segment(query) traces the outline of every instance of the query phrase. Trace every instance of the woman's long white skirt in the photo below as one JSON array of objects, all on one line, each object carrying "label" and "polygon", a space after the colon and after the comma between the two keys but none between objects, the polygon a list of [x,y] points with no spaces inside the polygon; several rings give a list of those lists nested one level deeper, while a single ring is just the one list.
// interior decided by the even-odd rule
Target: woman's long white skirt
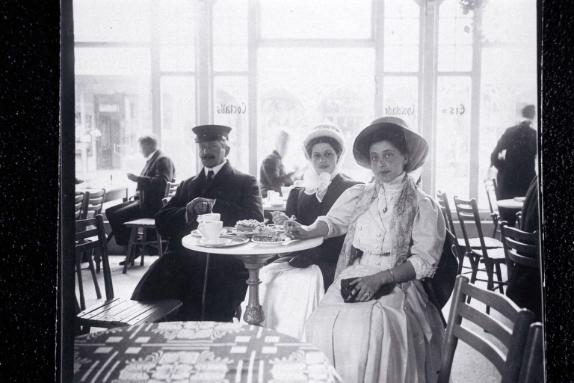
[{"label": "woman's long white skirt", "polygon": [[437,308],[429,300],[420,282],[415,281],[404,284],[403,289],[397,286],[391,294],[368,302],[344,303],[340,293],[340,279],[374,274],[381,270],[371,266],[353,265],[344,270],[329,289],[320,305],[307,322],[305,336],[306,340],[313,344],[326,354],[345,382],[365,382],[412,383],[435,382],[440,368],[441,346],[444,330]]}]

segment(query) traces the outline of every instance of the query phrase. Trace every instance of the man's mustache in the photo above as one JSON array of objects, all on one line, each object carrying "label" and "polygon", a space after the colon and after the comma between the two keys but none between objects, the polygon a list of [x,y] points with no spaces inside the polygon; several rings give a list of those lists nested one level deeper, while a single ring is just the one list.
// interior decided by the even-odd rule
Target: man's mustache
[{"label": "man's mustache", "polygon": [[215,159],[215,156],[213,155],[203,155],[205,156],[201,156],[202,161],[203,160],[208,159]]}]

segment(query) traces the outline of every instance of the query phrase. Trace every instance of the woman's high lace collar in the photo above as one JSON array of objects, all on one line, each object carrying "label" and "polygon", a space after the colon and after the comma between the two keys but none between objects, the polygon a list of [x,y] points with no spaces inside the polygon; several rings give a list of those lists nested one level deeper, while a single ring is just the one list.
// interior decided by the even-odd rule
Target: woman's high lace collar
[{"label": "woman's high lace collar", "polygon": [[407,173],[403,172],[401,174],[394,179],[388,182],[381,182],[377,181],[377,186],[379,190],[380,193],[384,187],[385,192],[398,192],[402,190],[404,183],[406,174]]}]

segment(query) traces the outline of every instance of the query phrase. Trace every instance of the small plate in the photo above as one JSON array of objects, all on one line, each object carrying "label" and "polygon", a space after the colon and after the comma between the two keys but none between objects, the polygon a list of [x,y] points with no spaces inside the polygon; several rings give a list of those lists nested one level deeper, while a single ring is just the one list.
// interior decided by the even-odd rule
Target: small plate
[{"label": "small plate", "polygon": [[234,238],[222,237],[218,243],[205,243],[202,238],[198,242],[199,245],[210,248],[214,248],[229,247],[241,245],[246,243],[250,240],[246,238]]}]

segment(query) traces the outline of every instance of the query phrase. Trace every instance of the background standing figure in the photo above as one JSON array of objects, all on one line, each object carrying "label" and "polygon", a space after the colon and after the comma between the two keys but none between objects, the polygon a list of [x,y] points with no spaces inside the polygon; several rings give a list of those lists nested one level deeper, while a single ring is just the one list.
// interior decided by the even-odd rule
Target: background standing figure
[{"label": "background standing figure", "polygon": [[142,154],[146,159],[146,163],[139,176],[131,173],[126,174],[129,180],[137,183],[137,188],[135,200],[122,204],[114,206],[106,210],[106,216],[110,223],[117,244],[124,246],[128,244],[130,233],[130,228],[124,226],[124,223],[135,219],[144,218],[152,218],[161,207],[167,188],[167,182],[175,182],[175,168],[172,160],[161,152],[158,148],[158,141],[156,137],[152,135],[147,135],[139,138],[140,149]]},{"label": "background standing figure", "polygon": [[277,137],[275,145],[275,150],[263,160],[260,170],[260,181],[262,196],[266,198],[268,190],[272,190],[281,193],[281,186],[291,186],[293,183],[292,177],[294,172],[286,174],[282,160],[287,152],[290,138],[288,133],[284,131],[280,131]]},{"label": "background standing figure", "polygon": [[534,160],[536,155],[537,145],[537,132],[532,126],[535,115],[535,105],[527,105],[522,110],[522,117],[525,119],[517,125],[507,129],[499,140],[491,155],[491,165],[497,169],[497,199],[507,199],[519,196],[524,196],[535,174],[535,165]]}]

